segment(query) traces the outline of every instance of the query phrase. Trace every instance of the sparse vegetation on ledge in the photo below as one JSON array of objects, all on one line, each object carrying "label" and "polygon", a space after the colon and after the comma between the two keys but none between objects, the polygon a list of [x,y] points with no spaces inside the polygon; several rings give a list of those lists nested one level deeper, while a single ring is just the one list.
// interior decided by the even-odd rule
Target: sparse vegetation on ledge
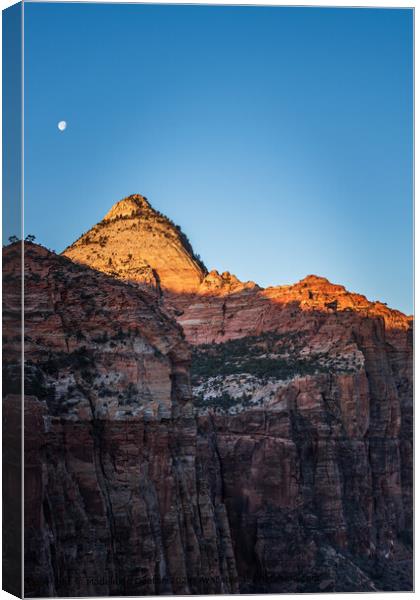
[{"label": "sparse vegetation on ledge", "polygon": [[287,380],[297,376],[312,375],[316,373],[343,372],[355,371],[356,365],[347,357],[329,357],[322,354],[302,354],[301,350],[304,344],[301,337],[296,333],[290,333],[280,334],[269,332],[258,336],[250,336],[218,344],[208,344],[195,347],[193,351],[192,364],[192,381],[194,386],[211,377],[224,376],[246,373],[265,381],[271,378],[278,380]]}]

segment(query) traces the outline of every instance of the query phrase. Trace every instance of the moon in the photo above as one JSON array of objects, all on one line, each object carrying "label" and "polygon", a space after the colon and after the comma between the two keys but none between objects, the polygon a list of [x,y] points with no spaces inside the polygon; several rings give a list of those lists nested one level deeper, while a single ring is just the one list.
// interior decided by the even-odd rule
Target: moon
[{"label": "moon", "polygon": [[60,131],[63,132],[67,127],[67,122],[63,120],[61,121],[59,121],[57,126]]}]

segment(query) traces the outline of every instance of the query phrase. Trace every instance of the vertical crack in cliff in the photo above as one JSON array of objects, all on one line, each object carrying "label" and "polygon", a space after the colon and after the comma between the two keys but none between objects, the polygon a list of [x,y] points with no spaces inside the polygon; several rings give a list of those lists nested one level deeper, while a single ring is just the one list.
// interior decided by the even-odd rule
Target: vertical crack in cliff
[{"label": "vertical crack in cliff", "polygon": [[95,471],[97,478],[98,486],[105,504],[110,533],[110,548],[112,560],[108,562],[110,568],[111,582],[109,586],[111,594],[113,585],[115,586],[119,593],[126,589],[125,577],[121,583],[119,576],[121,571],[117,553],[116,542],[117,538],[116,531],[116,526],[111,497],[108,485],[108,479],[102,457],[103,451],[102,443],[104,427],[104,423],[97,418],[95,412],[95,404],[88,390],[84,386],[75,372],[75,379],[78,387],[89,403],[91,414],[91,428],[94,445],[93,446],[95,466]]},{"label": "vertical crack in cliff", "polygon": [[224,470],[223,463],[218,446],[216,429],[215,428],[214,419],[212,414],[209,414],[209,420],[211,424],[212,432],[210,439],[212,443],[212,447],[216,455],[218,463],[220,475],[221,487],[220,491],[221,495],[221,502],[224,503],[225,501],[225,491]]}]

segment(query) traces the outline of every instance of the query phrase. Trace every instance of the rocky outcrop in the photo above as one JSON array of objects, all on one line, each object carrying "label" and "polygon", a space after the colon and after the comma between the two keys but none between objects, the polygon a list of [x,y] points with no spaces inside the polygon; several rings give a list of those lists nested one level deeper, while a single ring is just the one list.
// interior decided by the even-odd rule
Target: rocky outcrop
[{"label": "rocky outcrop", "polygon": [[[193,416],[188,368],[191,355],[176,323],[161,313],[152,300],[135,288],[28,243],[25,250],[25,596],[43,596],[231,592],[238,589],[229,525],[223,500],[209,485],[198,459],[196,422]],[[6,369],[12,372],[20,357],[19,338],[6,339]],[[4,276],[9,280],[19,276],[20,261],[6,249]],[[7,402],[19,401],[19,396],[7,395]],[[5,288],[6,305],[13,309]]]},{"label": "rocky outcrop", "polygon": [[188,302],[183,304],[183,313],[177,317],[188,340],[195,345],[210,343],[217,343],[269,331],[287,331],[292,330],[307,331],[314,327],[318,314],[339,315],[345,312],[371,318],[380,318],[384,323],[389,338],[412,329],[412,319],[400,312],[389,308],[381,302],[371,302],[363,295],[348,292],[344,286],[332,284],[325,278],[311,275],[294,285],[271,287],[264,289],[252,282],[241,283],[234,275],[212,271],[204,279],[194,296],[190,296]]},{"label": "rocky outcrop", "polygon": [[79,263],[86,264],[105,273],[123,280],[137,283],[145,290],[159,297],[161,293],[191,294],[195,292],[206,274],[206,270],[199,257],[195,256],[188,239],[178,226],[153,208],[144,196],[132,195],[115,204],[106,215],[104,219],[92,228],[64,251],[64,255]]}]

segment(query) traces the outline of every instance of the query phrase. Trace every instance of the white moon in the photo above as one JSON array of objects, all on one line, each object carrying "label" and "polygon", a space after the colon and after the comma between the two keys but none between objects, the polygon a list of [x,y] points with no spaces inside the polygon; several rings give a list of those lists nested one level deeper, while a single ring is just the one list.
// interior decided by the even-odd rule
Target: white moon
[{"label": "white moon", "polygon": [[64,131],[67,127],[67,122],[63,120],[61,121],[59,121],[57,126],[60,131]]}]

